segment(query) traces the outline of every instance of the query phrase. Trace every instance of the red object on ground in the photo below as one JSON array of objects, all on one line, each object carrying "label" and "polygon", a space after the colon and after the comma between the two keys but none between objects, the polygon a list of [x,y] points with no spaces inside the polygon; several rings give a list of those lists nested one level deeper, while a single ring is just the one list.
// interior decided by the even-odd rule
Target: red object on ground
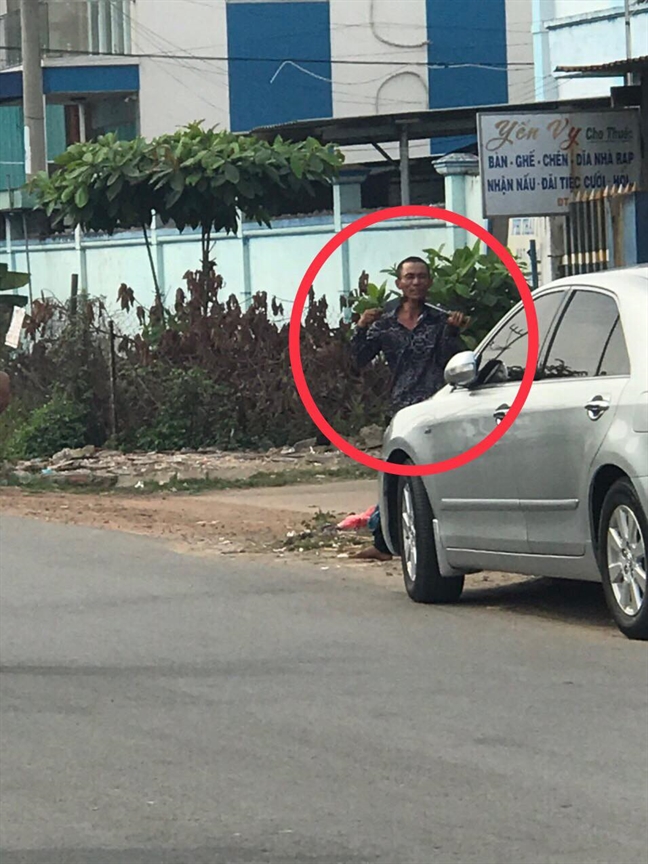
[{"label": "red object on ground", "polygon": [[367,525],[370,518],[376,509],[376,504],[363,513],[359,514],[352,514],[348,516],[337,525],[338,530],[352,530],[364,527]]}]

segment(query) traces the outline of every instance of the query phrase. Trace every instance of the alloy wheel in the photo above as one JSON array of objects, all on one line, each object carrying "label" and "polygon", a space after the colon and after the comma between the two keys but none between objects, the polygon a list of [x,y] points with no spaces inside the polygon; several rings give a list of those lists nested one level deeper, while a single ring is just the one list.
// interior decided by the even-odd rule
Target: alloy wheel
[{"label": "alloy wheel", "polygon": [[417,550],[414,506],[411,492],[409,486],[405,485],[403,489],[402,500],[402,510],[401,514],[402,530],[403,558],[409,579],[413,582],[416,580],[417,564]]},{"label": "alloy wheel", "polygon": [[646,583],[646,547],[639,523],[631,508],[621,503],[613,512],[610,518],[607,535],[607,565],[610,582],[614,597],[619,607],[626,615],[633,617],[639,614],[645,601]]}]

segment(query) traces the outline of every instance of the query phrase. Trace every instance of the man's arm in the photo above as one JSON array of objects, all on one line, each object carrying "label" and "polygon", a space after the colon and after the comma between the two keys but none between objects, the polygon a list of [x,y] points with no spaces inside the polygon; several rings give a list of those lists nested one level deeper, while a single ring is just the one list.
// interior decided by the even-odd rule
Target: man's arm
[{"label": "man's arm", "polygon": [[377,323],[382,313],[378,308],[365,311],[361,316],[351,340],[351,346],[354,362],[359,369],[365,366],[379,354],[382,348],[382,330]]}]

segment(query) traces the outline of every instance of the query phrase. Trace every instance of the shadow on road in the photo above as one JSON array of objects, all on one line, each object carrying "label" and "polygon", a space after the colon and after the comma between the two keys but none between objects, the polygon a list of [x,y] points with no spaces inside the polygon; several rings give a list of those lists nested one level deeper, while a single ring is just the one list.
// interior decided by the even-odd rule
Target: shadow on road
[{"label": "shadow on road", "polygon": [[461,603],[472,607],[495,608],[520,614],[525,614],[602,628],[615,632],[616,628],[607,609],[601,584],[558,579],[538,578],[496,587],[484,587],[480,583],[474,584],[468,576]]}]

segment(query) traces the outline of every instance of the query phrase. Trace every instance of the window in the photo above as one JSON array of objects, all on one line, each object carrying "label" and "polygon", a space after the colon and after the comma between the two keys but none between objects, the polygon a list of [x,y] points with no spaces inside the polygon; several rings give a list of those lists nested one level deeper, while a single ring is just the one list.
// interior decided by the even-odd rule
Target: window
[{"label": "window", "polygon": [[87,12],[88,19],[87,26],[90,50],[94,52],[119,54],[129,53],[131,49],[130,40],[130,0],[87,0],[88,7]]},{"label": "window", "polygon": [[[507,380],[514,381],[522,380],[526,364],[528,345],[527,333],[528,333],[525,310],[521,308],[495,335],[482,351],[480,355],[480,370],[484,369],[487,363],[498,360],[507,366]],[[550,329],[553,320],[565,296],[564,291],[554,291],[536,298],[535,305],[538,322],[540,345],[541,347]]]},{"label": "window", "polygon": [[628,367],[627,354],[624,362],[625,346],[620,322],[617,331],[618,311],[615,300],[608,295],[592,291],[583,290],[575,292],[561,321],[547,356],[543,372],[543,378],[593,377],[598,374],[625,374],[621,372],[602,371],[608,369]]},{"label": "window", "polygon": [[620,318],[618,316],[604,349],[603,354],[596,375],[630,375],[630,364]]}]

